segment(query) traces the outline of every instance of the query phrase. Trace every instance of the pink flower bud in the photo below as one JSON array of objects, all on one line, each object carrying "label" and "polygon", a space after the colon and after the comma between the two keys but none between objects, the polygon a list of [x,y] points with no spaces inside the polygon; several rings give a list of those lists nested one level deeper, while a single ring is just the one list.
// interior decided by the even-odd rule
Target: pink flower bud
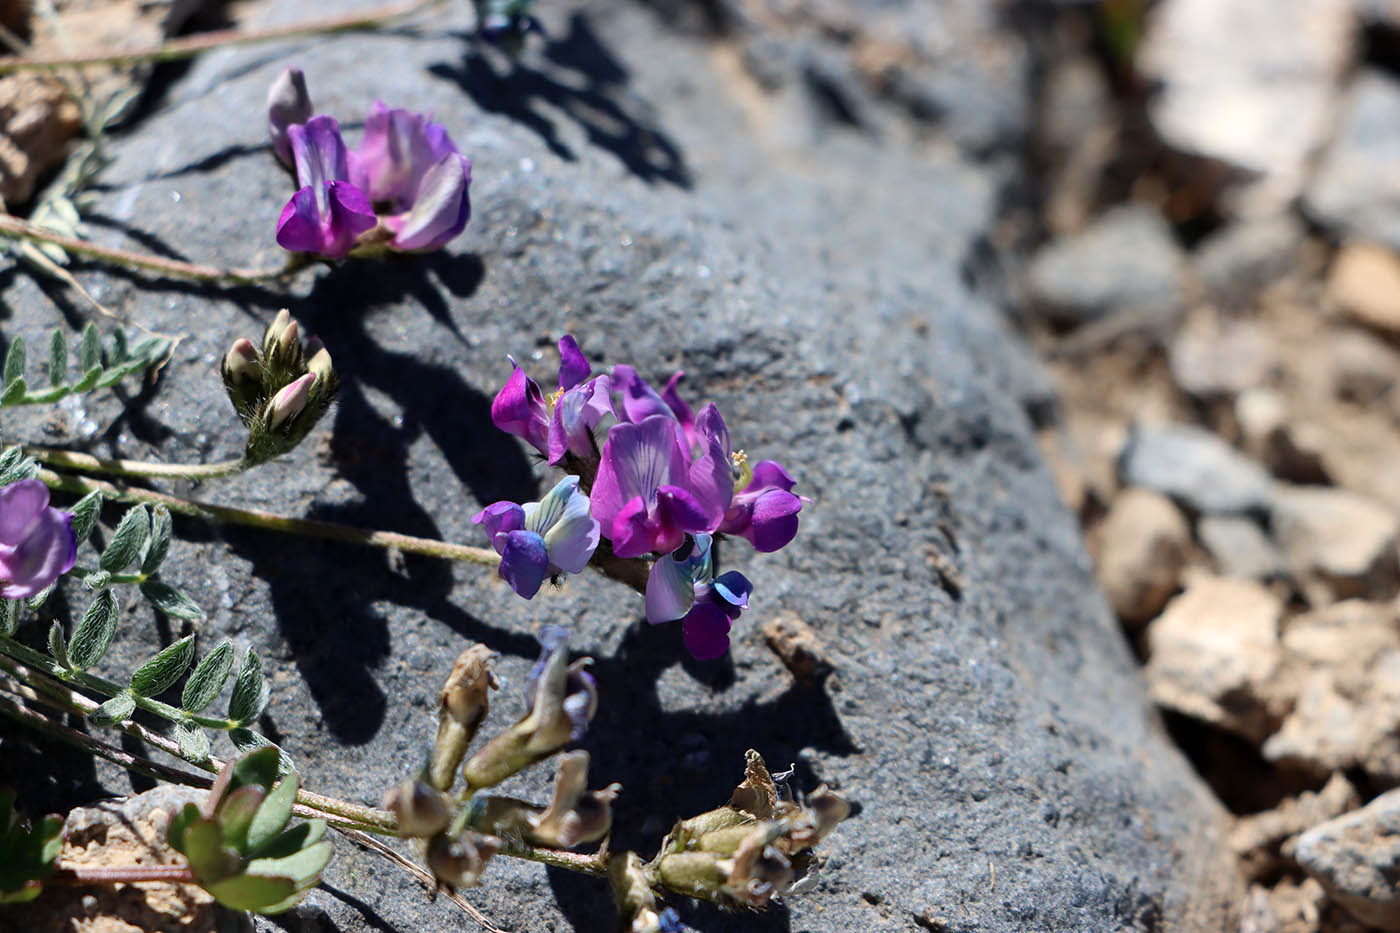
[{"label": "pink flower bud", "polygon": [[310,396],[310,392],[316,381],[316,375],[307,373],[279,391],[269,403],[269,428],[276,429],[297,415],[305,408]]}]

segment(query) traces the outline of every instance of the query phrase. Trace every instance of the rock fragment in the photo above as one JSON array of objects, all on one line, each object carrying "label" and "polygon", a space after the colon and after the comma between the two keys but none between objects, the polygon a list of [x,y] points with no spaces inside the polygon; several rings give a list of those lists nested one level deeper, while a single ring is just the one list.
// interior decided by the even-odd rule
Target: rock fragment
[{"label": "rock fragment", "polygon": [[1331,268],[1328,283],[1329,295],[1343,314],[1362,324],[1390,334],[1400,333],[1400,256],[1387,247],[1365,242],[1351,242],[1341,248]]},{"label": "rock fragment", "polygon": [[1300,222],[1293,215],[1281,214],[1254,219],[1246,219],[1230,224],[1204,239],[1194,253],[1193,264],[1197,275],[1211,297],[1228,305],[1244,305],[1261,289],[1295,269],[1305,233]]},{"label": "rock fragment", "polygon": [[1282,395],[1270,388],[1256,387],[1240,393],[1235,402],[1234,413],[1241,435],[1242,447],[1247,454],[1263,464],[1274,477],[1296,483],[1328,483],[1330,478],[1325,461],[1326,440],[1324,434],[1311,425],[1300,423],[1292,417]]},{"label": "rock fragment", "polygon": [[1247,876],[1257,880],[1276,874],[1279,867],[1280,846],[1289,838],[1359,806],[1361,800],[1355,787],[1339,772],[1335,772],[1318,792],[1306,792],[1285,800],[1273,809],[1241,817],[1229,837],[1229,845],[1239,858]]},{"label": "rock fragment", "polygon": [[1363,238],[1400,251],[1400,177],[1390,170],[1400,159],[1400,83],[1379,71],[1365,70],[1353,81],[1341,125],[1303,198],[1304,212],[1336,235]]},{"label": "rock fragment", "polygon": [[1232,398],[1241,392],[1264,382],[1277,363],[1272,344],[1265,330],[1253,322],[1234,322],[1222,326],[1212,322],[1186,327],[1172,342],[1169,352],[1169,365],[1173,380],[1187,394],[1199,399]]},{"label": "rock fragment", "polygon": [[1040,249],[1032,259],[1027,274],[1028,295],[1033,305],[1054,325],[1070,328],[1115,315],[1139,314],[1154,320],[1169,319],[1182,305],[1180,277],[1185,259],[1161,213],[1145,206],[1125,206],[1107,212],[1082,233],[1057,239]]},{"label": "rock fragment", "polygon": [[1337,398],[1360,405],[1374,405],[1390,393],[1400,375],[1400,355],[1375,335],[1358,329],[1347,329],[1333,336],[1331,342],[1331,375],[1332,391]]},{"label": "rock fragment", "polygon": [[1119,619],[1132,626],[1144,624],[1157,615],[1178,587],[1190,539],[1190,529],[1184,517],[1168,498],[1146,489],[1127,489],[1115,498],[1099,530],[1097,567],[1100,581]]},{"label": "rock fragment", "polygon": [[1218,572],[1224,576],[1242,579],[1265,580],[1282,576],[1286,570],[1282,554],[1254,520],[1241,516],[1212,516],[1203,516],[1197,526],[1197,538],[1215,562]]},{"label": "rock fragment", "polygon": [[1227,514],[1266,510],[1271,500],[1273,482],[1264,468],[1231,446],[1217,435],[1201,428],[1182,424],[1137,425],[1131,433],[1119,460],[1119,474],[1124,484],[1144,487],[1171,497],[1192,511],[1207,514]]},{"label": "rock fragment", "polygon": [[1382,930],[1400,930],[1400,890],[1393,881],[1400,873],[1400,790],[1393,790],[1383,794],[1361,809],[1333,819],[1302,834],[1290,848],[1292,856],[1311,876],[1320,882],[1331,898],[1364,924]]},{"label": "rock fragment", "polygon": [[816,683],[826,678],[833,670],[833,666],[824,647],[808,624],[794,614],[785,612],[774,615],[764,624],[763,633],[768,646],[779,658],[795,679],[802,683]]},{"label": "rock fragment", "polygon": [[1337,598],[1360,596],[1383,598],[1394,595],[1400,580],[1400,563],[1397,559],[1397,539],[1400,535],[1400,518],[1392,507],[1344,489],[1314,486],[1283,486],[1276,490],[1272,515],[1275,534],[1294,573],[1301,578],[1313,576],[1328,586]]},{"label": "rock fragment", "polygon": [[1280,712],[1271,693],[1271,685],[1282,659],[1277,633],[1283,608],[1279,599],[1259,584],[1198,573],[1188,577],[1186,591],[1172,600],[1147,630],[1149,657],[1145,670],[1152,697],[1163,706],[1259,742],[1276,727]]}]

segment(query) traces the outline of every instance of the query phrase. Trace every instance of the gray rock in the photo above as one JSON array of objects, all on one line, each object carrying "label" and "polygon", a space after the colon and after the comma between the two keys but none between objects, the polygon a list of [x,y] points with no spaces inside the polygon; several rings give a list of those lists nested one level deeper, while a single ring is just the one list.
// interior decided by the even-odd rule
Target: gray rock
[{"label": "gray rock", "polygon": [[1393,790],[1383,794],[1361,809],[1326,822],[1302,834],[1291,846],[1292,856],[1309,874],[1320,882],[1332,899],[1347,909],[1355,918],[1368,926],[1384,930],[1400,930],[1400,894],[1393,881],[1400,869],[1400,790]]},{"label": "gray rock", "polygon": [[1362,71],[1353,82],[1339,128],[1304,195],[1303,207],[1308,216],[1336,235],[1354,236],[1385,244],[1393,250],[1400,250],[1400,181],[1389,170],[1400,157],[1400,84],[1390,76],[1373,70]]},{"label": "gray rock", "polygon": [[1272,493],[1272,480],[1262,466],[1246,457],[1217,435],[1199,427],[1181,424],[1138,424],[1131,432],[1119,460],[1119,475],[1124,484],[1144,487],[1168,495],[1193,512],[1212,514],[1262,512],[1268,508]]},{"label": "gray rock", "polygon": [[1276,351],[1267,331],[1259,325],[1247,320],[1207,326],[1188,326],[1177,335],[1170,345],[1168,361],[1173,381],[1187,394],[1204,401],[1232,397],[1247,389],[1262,384],[1278,365]]},{"label": "gray rock", "polygon": [[1392,507],[1347,490],[1324,487],[1281,487],[1276,493],[1272,518],[1275,534],[1286,554],[1291,568],[1300,578],[1316,575],[1340,598],[1356,596],[1381,599],[1393,596],[1400,585],[1400,561],[1397,557],[1397,541],[1400,537],[1400,517]]},{"label": "gray rock", "polygon": [[1114,315],[1144,314],[1156,318],[1168,317],[1178,310],[1182,300],[1180,277],[1184,256],[1159,212],[1146,207],[1126,206],[1109,211],[1081,234],[1055,239],[1035,253],[1027,270],[1027,292],[1033,307],[1058,326],[1072,327]]},{"label": "gray rock", "polygon": [[1299,251],[1304,242],[1304,228],[1293,214],[1280,214],[1263,218],[1243,220],[1229,224],[1202,241],[1192,257],[1195,272],[1212,297],[1227,305],[1244,305],[1250,302],[1259,289],[1286,275],[1296,267]]},{"label": "gray rock", "polygon": [[1256,521],[1246,517],[1206,515],[1197,523],[1197,536],[1201,544],[1215,561],[1217,569],[1223,576],[1260,580],[1270,579],[1283,575],[1285,568],[1283,556]]},{"label": "gray rock", "polygon": [[[819,155],[783,144],[768,128],[809,118],[803,108],[757,96],[702,42],[674,31],[639,4],[604,1],[576,11],[541,5],[549,36],[513,77],[451,32],[361,35],[205,55],[172,83],[141,125],[115,143],[91,228],[98,239],[238,266],[274,266],[273,222],[291,189],[263,146],[262,95],[285,60],[298,61],[318,106],[352,124],[375,98],[433,111],[473,159],[475,216],[465,235],[441,255],[305,272],[286,295],[266,289],[208,290],[82,270],[98,297],[152,328],[187,334],[156,390],[123,411],[110,392],[83,401],[105,452],[196,461],[236,455],[242,442],[213,370],[224,349],[287,304],[325,341],[346,381],[328,424],[285,461],[222,482],[161,484],[209,500],[482,544],[469,516],[497,498],[534,499],[550,477],[489,423],[489,402],[515,355],[539,377],[552,375],[552,339],[573,331],[596,363],[633,362],[652,379],[684,367],[689,398],[717,400],[740,446],[787,464],[812,502],[795,545],[774,556],[728,547],[723,558],[758,586],[727,661],[686,661],[675,626],[645,626],[636,594],[590,575],[524,603],[482,568],[182,520],[166,573],[209,610],[200,645],[225,637],[265,657],[273,696],[264,726],[302,766],[307,788],[367,803],[418,766],[433,731],[432,699],[459,648],[476,639],[498,651],[505,684],[485,728],[495,730],[522,714],[518,689],[537,655],[533,634],[544,621],[571,624],[576,650],[593,655],[602,704],[586,740],[594,782],[621,781],[612,846],[651,853],[673,820],[726,800],[751,746],[777,767],[793,762],[804,787],[824,779],[861,806],[822,846],[828,859],[814,890],[763,916],[727,914],[676,899],[687,922],[704,931],[868,929],[880,914],[904,928],[933,916],[965,930],[1226,928],[1232,899],[1221,809],[1157,726],[1134,664],[1099,594],[1074,521],[1059,503],[1019,400],[1031,359],[994,304],[963,272],[993,231],[1005,170],[952,149],[832,132]],[[435,930],[463,926],[463,915],[375,856],[339,842],[322,892],[264,928]],[[605,884],[501,857],[469,897],[487,916],[518,931],[599,930],[612,922]],[[762,638],[763,621],[781,611],[806,621],[836,669],[822,686],[798,687]],[[25,276],[4,279],[7,331],[37,342],[55,314]],[[104,669],[119,674],[159,646],[161,630],[139,606],[122,627]],[[7,437],[46,438],[43,412],[7,420]],[[282,21],[318,13],[324,5],[302,0],[275,5]],[[538,799],[548,778],[539,768],[511,791]],[[772,123],[740,104],[773,105]]]}]

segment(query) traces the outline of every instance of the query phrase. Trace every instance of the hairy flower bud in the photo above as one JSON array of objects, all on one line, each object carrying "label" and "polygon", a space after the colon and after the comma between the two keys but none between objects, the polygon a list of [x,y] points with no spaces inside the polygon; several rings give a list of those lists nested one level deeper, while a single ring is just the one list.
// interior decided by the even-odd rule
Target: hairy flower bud
[{"label": "hairy flower bud", "polygon": [[433,837],[427,847],[427,865],[440,883],[452,888],[470,887],[476,884],[488,861],[504,845],[501,839],[468,831],[453,839],[442,833]]},{"label": "hairy flower bud", "polygon": [[289,168],[292,164],[292,152],[287,130],[290,125],[305,123],[314,113],[303,71],[295,66],[289,66],[279,76],[270,87],[267,100],[269,137],[277,158]]},{"label": "hairy flower bud", "polygon": [[[320,382],[328,382],[333,374],[332,357],[324,347],[319,347],[310,357],[306,364],[307,371],[315,375]],[[308,341],[308,350],[311,345]]]},{"label": "hairy flower bud", "polygon": [[251,341],[246,338],[239,338],[233,344],[223,359],[221,366],[221,376],[230,400],[246,425],[262,402],[262,376],[260,358]]},{"label": "hairy flower bud", "polygon": [[406,779],[385,793],[380,806],[395,814],[400,835],[408,837],[428,837],[440,833],[447,827],[452,815],[449,801],[441,792],[416,780]]},{"label": "hairy flower bud", "polygon": [[441,791],[451,789],[457,771],[476,732],[487,712],[489,704],[489,690],[498,688],[498,682],[489,665],[496,655],[484,645],[474,643],[459,655],[441,691],[439,710],[439,726],[429,767],[429,782]]},{"label": "hairy flower bud", "polygon": [[275,349],[284,331],[294,322],[288,309],[283,309],[278,311],[273,320],[264,333],[262,351],[264,356],[272,356]]},{"label": "hairy flower bud", "polygon": [[620,916],[622,933],[683,933],[684,929],[673,909],[658,910],[650,879],[638,855],[632,851],[613,855],[609,862],[609,876]]},{"label": "hairy flower bud", "polygon": [[312,388],[316,381],[315,374],[307,373],[280,390],[268,404],[267,415],[269,429],[276,430],[301,413],[305,408],[310,397]]}]

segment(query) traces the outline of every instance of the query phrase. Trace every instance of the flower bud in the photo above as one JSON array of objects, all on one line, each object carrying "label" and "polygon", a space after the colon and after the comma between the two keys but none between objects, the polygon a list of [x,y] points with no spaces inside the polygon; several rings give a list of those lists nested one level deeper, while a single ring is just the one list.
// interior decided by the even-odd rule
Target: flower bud
[{"label": "flower bud", "polygon": [[443,792],[451,788],[457,771],[474,736],[487,711],[489,690],[499,686],[489,664],[496,655],[484,645],[476,644],[469,647],[459,655],[441,691],[439,710],[439,727],[429,768],[429,782]]},{"label": "flower bud", "polygon": [[684,928],[673,909],[658,910],[650,879],[638,855],[632,851],[613,855],[609,862],[609,875],[621,921],[620,928],[623,933],[683,933]]},{"label": "flower bud", "polygon": [[268,327],[264,334],[262,350],[264,356],[271,356],[282,334],[293,321],[289,311],[285,308],[278,311],[273,321]]},{"label": "flower bud", "polygon": [[308,373],[281,389],[267,405],[268,428],[274,431],[304,411],[316,378],[314,374]]},{"label": "flower bud", "polygon": [[319,384],[327,384],[333,376],[332,360],[329,351],[322,347],[313,352],[306,364],[307,371],[316,376]]},{"label": "flower bud", "polygon": [[277,158],[289,168],[292,164],[292,154],[287,132],[289,126],[307,122],[314,112],[307,88],[304,73],[296,66],[288,66],[270,86],[267,101],[270,140]]},{"label": "flower bud", "polygon": [[451,809],[448,799],[437,790],[413,779],[406,779],[385,793],[380,806],[396,814],[399,834],[408,837],[428,837],[439,833],[446,828],[451,818]]},{"label": "flower bud", "polygon": [[433,837],[427,847],[427,865],[440,883],[452,888],[474,887],[485,868],[487,862],[503,845],[502,839],[467,831],[454,840],[443,834]]},{"label": "flower bud", "polygon": [[229,397],[240,417],[246,424],[256,411],[261,401],[262,386],[261,365],[256,349],[247,338],[239,338],[233,344],[221,363],[221,375]]},{"label": "flower bud", "polygon": [[580,751],[560,756],[553,796],[549,807],[533,821],[527,839],[535,844],[559,848],[566,848],[600,839],[609,833],[611,826],[611,804],[622,788],[614,782],[598,792],[588,793],[587,776],[590,757],[586,751]]}]

